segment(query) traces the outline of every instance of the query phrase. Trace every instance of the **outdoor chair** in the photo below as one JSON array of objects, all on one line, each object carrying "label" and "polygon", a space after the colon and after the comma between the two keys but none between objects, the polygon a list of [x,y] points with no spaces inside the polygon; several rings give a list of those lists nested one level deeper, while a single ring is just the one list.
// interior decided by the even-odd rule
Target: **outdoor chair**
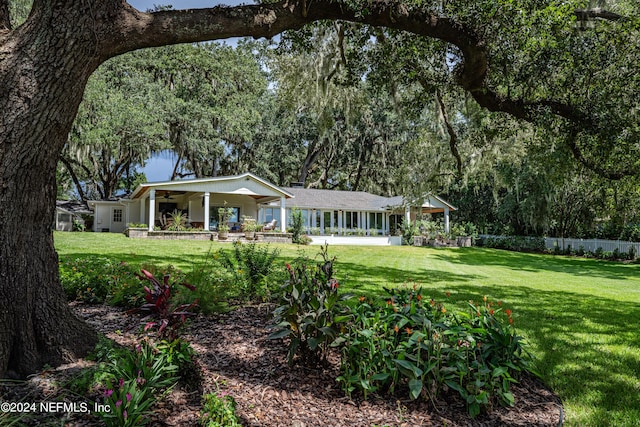
[{"label": "outdoor chair", "polygon": [[275,219],[268,223],[265,223],[263,227],[263,231],[272,231],[276,229],[277,221]]}]

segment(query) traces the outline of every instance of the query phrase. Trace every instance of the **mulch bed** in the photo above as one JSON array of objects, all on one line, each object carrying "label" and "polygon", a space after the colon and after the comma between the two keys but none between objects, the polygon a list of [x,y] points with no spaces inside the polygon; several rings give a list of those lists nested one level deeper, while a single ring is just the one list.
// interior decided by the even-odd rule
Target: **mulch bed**
[{"label": "mulch bed", "polygon": [[[150,425],[157,426],[197,426],[202,393],[226,393],[234,397],[238,405],[237,414],[245,426],[290,426],[294,427],[335,426],[561,426],[563,415],[561,401],[539,381],[529,377],[522,378],[512,389],[516,402],[516,408],[495,407],[489,414],[483,414],[474,419],[468,417],[464,403],[454,395],[446,396],[435,402],[411,401],[407,398],[372,397],[367,401],[346,398],[335,380],[338,370],[337,357],[333,358],[330,368],[323,371],[287,365],[285,347],[281,342],[268,340],[270,315],[270,305],[244,306],[227,314],[212,316],[199,316],[190,322],[185,335],[197,352],[202,374],[201,390],[191,391],[178,387],[155,406]],[[88,362],[79,362],[35,375],[27,384],[0,385],[0,395],[4,401],[79,400],[77,396],[61,396],[59,387]],[[139,317],[126,315],[121,309],[100,305],[73,304],[75,311],[102,333],[121,344],[131,346],[137,338],[140,322]],[[74,413],[63,419],[67,426],[92,426],[101,425],[94,417],[83,414]],[[44,425],[54,421],[59,425],[61,414],[39,415],[40,419],[26,418],[27,425]],[[100,397],[96,396],[88,402],[100,401]]]}]

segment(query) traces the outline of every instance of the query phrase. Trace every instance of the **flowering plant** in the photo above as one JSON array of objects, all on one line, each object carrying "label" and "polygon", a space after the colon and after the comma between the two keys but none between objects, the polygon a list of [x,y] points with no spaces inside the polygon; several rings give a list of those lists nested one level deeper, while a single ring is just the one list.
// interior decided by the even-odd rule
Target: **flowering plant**
[{"label": "flowering plant", "polygon": [[511,309],[503,309],[501,302],[493,303],[485,296],[482,303],[469,302],[470,311],[462,312],[448,311],[443,304],[423,295],[422,290],[414,284],[413,288],[387,289],[389,296],[380,302],[369,302],[364,297],[353,311],[353,321],[338,339],[342,342],[341,374],[337,380],[348,395],[357,390],[362,391],[366,400],[367,393],[383,391],[393,395],[397,389],[405,389],[413,400],[422,397],[435,400],[440,393],[449,390],[457,392],[466,402],[469,414],[473,417],[495,402],[513,407],[514,398],[509,389],[521,371],[532,371],[522,341],[515,331]]},{"label": "flowering plant", "polygon": [[145,424],[147,420],[146,416],[156,400],[158,393],[173,386],[178,381],[177,372],[179,367],[169,362],[169,356],[166,352],[160,351],[152,344],[146,340],[136,346],[135,350],[121,353],[121,357],[111,362],[108,377],[103,395],[105,403],[109,405],[110,410],[99,414],[108,426],[131,426]]}]

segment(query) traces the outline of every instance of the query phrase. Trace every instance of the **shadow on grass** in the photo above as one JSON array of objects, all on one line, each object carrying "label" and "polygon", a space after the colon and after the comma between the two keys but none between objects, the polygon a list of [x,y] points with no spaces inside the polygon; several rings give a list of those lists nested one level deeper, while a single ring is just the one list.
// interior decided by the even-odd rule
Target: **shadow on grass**
[{"label": "shadow on grass", "polygon": [[[506,302],[507,306],[513,310],[516,328],[527,337],[536,358],[536,366],[543,378],[561,397],[566,404],[582,407],[585,412],[568,414],[570,420],[577,425],[636,425],[640,417],[640,331],[637,326],[640,313],[638,304],[561,291],[541,291],[525,287],[510,287],[495,285],[484,288],[491,296]],[[455,299],[461,301],[478,300],[478,289],[465,283],[455,286]]]},{"label": "shadow on grass", "polygon": [[475,266],[500,266],[512,269],[534,272],[543,271],[549,271],[579,276],[601,277],[611,279],[626,279],[640,276],[640,266],[600,260],[538,254],[524,253],[503,250],[476,248],[460,248],[455,251],[448,250],[438,251],[429,255],[439,260],[456,264]]},{"label": "shadow on grass", "polygon": [[365,266],[353,263],[345,262],[337,262],[338,276],[344,276],[350,291],[361,291],[373,295],[383,292],[382,286],[389,287],[395,287],[405,284],[416,283],[424,288],[429,286],[447,282],[465,283],[473,281],[483,277],[475,274],[460,274],[432,269],[415,267],[410,273],[401,269],[378,266]]},{"label": "shadow on grass", "polygon": [[149,255],[130,253],[120,255],[108,253],[103,255],[91,253],[66,253],[59,257],[61,262],[69,262],[78,259],[92,260],[101,259],[107,259],[114,263],[125,262],[131,265],[139,265],[140,267],[153,265],[159,268],[164,268],[170,265],[182,270],[192,270],[196,269],[200,266],[205,264],[206,254],[200,255],[195,255],[191,253],[183,254],[177,254]]}]

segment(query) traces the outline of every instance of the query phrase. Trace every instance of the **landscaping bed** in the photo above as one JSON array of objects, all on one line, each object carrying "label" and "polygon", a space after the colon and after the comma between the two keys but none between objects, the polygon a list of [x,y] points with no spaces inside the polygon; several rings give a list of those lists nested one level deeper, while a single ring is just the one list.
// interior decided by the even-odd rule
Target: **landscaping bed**
[{"label": "landscaping bed", "polygon": [[[252,426],[471,426],[557,426],[563,417],[560,400],[537,380],[526,377],[512,387],[516,402],[515,408],[496,407],[488,414],[483,414],[474,419],[469,418],[465,405],[455,394],[442,395],[433,405],[425,401],[412,401],[405,395],[397,399],[372,397],[366,402],[356,395],[351,399],[345,397],[335,380],[338,369],[337,357],[329,357],[330,367],[323,371],[287,365],[286,349],[278,342],[267,339],[270,332],[266,326],[270,323],[272,306],[264,304],[243,307],[225,314],[210,316],[199,315],[190,322],[185,337],[196,351],[203,376],[200,390],[187,391],[181,387],[176,387],[154,407],[150,425],[159,426],[198,426],[201,395],[208,393],[232,396],[237,403],[237,414],[243,425]],[[122,309],[103,305],[74,304],[74,310],[98,330],[121,345],[133,346],[136,341],[141,321],[138,316],[125,314]],[[22,385],[4,386],[2,392],[5,400],[32,393],[30,399],[69,400],[82,399],[78,396],[54,397],[62,392],[55,388],[67,382],[86,361],[44,372]],[[102,424],[96,418],[82,414],[73,414],[64,424],[70,426],[97,426]],[[34,419],[28,425],[54,422],[62,414],[52,414],[47,418]],[[90,396],[88,402],[99,401],[99,396]]]}]

